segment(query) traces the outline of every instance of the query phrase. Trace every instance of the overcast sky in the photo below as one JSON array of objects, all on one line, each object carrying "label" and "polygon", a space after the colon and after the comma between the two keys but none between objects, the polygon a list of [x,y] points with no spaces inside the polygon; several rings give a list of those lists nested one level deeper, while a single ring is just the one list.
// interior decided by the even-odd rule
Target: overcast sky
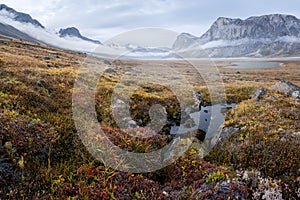
[{"label": "overcast sky", "polygon": [[179,32],[188,32],[197,36],[201,36],[219,16],[245,19],[250,16],[254,16],[273,13],[290,14],[300,18],[300,0],[251,0],[247,1],[241,0],[166,0],[68,0],[45,0],[41,1],[33,0],[1,0],[0,2],[18,11],[27,13],[38,20],[45,26],[50,29],[59,30],[58,28],[74,26],[80,29],[81,33],[86,36],[105,41],[113,36],[132,29],[153,27],[156,28],[164,28]]}]

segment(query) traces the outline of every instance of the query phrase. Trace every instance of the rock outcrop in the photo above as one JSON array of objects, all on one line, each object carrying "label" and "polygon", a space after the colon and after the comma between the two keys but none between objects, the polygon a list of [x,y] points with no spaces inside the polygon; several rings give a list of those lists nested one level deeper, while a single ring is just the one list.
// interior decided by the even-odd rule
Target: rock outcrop
[{"label": "rock outcrop", "polygon": [[244,20],[221,17],[216,20],[207,32],[200,37],[192,36],[185,33],[179,35],[173,46],[173,51],[179,51],[181,56],[188,57],[205,57],[203,50],[211,57],[240,57],[245,56],[249,57],[280,56],[296,56],[300,55],[300,20],[294,16],[290,15],[274,14],[248,18]]},{"label": "rock outcrop", "polygon": [[264,88],[257,88],[256,90],[255,88],[254,95],[253,93],[250,97],[253,99],[254,98],[258,100],[264,95],[268,93],[268,91]]},{"label": "rock outcrop", "polygon": [[295,94],[292,96],[296,97],[297,91],[299,95],[300,87],[290,82],[286,81],[281,81],[279,82],[269,88],[276,91],[287,95],[290,95]]}]

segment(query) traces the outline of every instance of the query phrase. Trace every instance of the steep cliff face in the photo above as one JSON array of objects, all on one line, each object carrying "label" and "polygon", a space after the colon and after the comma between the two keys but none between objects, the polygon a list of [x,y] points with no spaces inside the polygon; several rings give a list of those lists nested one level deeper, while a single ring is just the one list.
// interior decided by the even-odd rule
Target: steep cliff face
[{"label": "steep cliff face", "polygon": [[199,38],[210,41],[215,40],[234,40],[246,38],[253,39],[270,38],[274,38],[286,36],[293,36],[297,37],[300,36],[300,20],[293,16],[289,15],[284,15],[277,14],[273,15],[267,15],[256,17],[251,17],[245,20],[237,19],[233,19],[221,17],[217,19],[208,31],[202,36]]},{"label": "steep cliff face", "polygon": [[289,15],[273,14],[275,15],[267,15],[255,17],[251,17],[245,20],[220,17],[215,21],[207,32],[203,34],[200,38],[188,36],[188,37],[184,34],[179,35],[172,48],[180,51],[186,56],[190,57],[191,55],[195,56],[199,55],[199,48],[205,50],[211,57],[229,57],[252,56],[269,56],[292,55],[300,55],[300,20],[293,16]]}]

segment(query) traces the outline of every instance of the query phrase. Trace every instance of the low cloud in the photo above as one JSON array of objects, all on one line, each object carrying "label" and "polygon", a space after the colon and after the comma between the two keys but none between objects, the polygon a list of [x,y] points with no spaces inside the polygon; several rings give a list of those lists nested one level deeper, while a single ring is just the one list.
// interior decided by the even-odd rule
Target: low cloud
[{"label": "low cloud", "polygon": [[232,40],[218,40],[209,42],[201,46],[202,49],[216,48],[227,47],[243,45],[248,44],[254,44],[258,42],[268,44],[268,43],[277,42],[283,42],[292,44],[295,43],[300,43],[300,37],[289,36],[285,36],[283,37],[279,37],[275,39],[266,38],[258,39],[250,39],[244,38],[246,39]]},{"label": "low cloud", "polygon": [[[18,11],[27,13],[38,20],[45,26],[51,29],[58,29],[62,27],[76,26],[87,36],[103,41],[119,33],[118,30],[122,32],[138,28],[151,27],[159,27],[173,30],[179,32],[188,32],[200,37],[218,17],[222,16],[245,19],[250,16],[275,13],[291,14],[300,16],[299,0],[289,0],[287,4],[285,1],[266,0],[263,4],[260,0],[244,1],[237,0],[227,1],[212,0],[200,1],[164,0],[150,0],[146,1],[134,0],[129,1],[115,0],[108,1],[100,0],[87,0],[83,1],[75,0],[50,0],[37,2],[36,0],[19,0],[15,1],[7,0],[2,0],[1,3],[4,3]],[[117,31],[112,34],[112,30]]]},{"label": "low cloud", "polygon": [[88,42],[75,37],[68,37],[62,38],[58,36],[55,32],[37,27],[29,23],[23,23],[13,20],[14,16],[10,14],[9,14],[5,11],[1,11],[0,14],[0,21],[7,24],[12,26],[23,32],[36,39],[46,43],[53,46],[59,47],[65,49],[79,51],[89,52],[96,48],[99,45]]}]

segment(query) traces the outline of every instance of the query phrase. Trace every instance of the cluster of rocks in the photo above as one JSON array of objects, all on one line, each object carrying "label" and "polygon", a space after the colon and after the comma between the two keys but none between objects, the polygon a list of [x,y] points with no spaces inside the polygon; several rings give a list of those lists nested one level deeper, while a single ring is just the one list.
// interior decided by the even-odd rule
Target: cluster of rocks
[{"label": "cluster of rocks", "polygon": [[[300,103],[300,87],[290,82],[286,81],[279,81],[279,82],[271,86],[270,89],[271,90],[287,95],[292,97],[293,99],[298,100],[298,103]],[[253,94],[250,97],[254,99],[254,98],[258,101],[266,94],[270,93],[269,92],[267,89],[263,88],[257,88]]]},{"label": "cluster of rocks", "polygon": [[116,121],[120,123],[117,125],[122,126],[119,128],[135,128],[137,127],[137,123],[130,117],[125,114],[127,113],[123,111],[129,110],[129,105],[124,102],[123,100],[119,99],[117,99],[112,105],[114,116]]},{"label": "cluster of rocks", "polygon": [[[189,198],[190,199],[198,199],[199,196],[203,197],[206,199],[221,199],[225,196],[228,196],[228,199],[246,199],[248,195],[243,186],[240,182],[232,180],[227,180],[229,181],[224,181],[217,183],[204,183],[197,189],[194,192]],[[172,188],[171,186],[168,186],[162,189],[162,193],[169,199],[180,199],[180,196],[185,194],[185,190],[187,190],[186,186],[180,190]]]},{"label": "cluster of rocks", "polygon": [[[295,100],[300,103],[300,87],[292,83],[285,81],[280,81],[274,85],[270,87],[270,91],[271,90],[284,94],[291,96]],[[118,121],[125,127],[130,128],[135,128],[142,124],[139,120],[135,121],[131,118],[127,116],[122,115],[122,113],[118,113],[117,117],[119,117]],[[205,132],[198,131],[198,132],[193,129],[195,125],[194,120],[188,117],[184,120],[183,127],[187,130],[194,130],[196,137],[202,141],[205,136]],[[244,127],[237,128],[233,127],[226,127],[222,129],[219,140],[224,140],[228,138],[232,134],[236,133]],[[263,96],[269,93],[269,90],[264,88],[257,88],[254,92],[249,98],[256,99],[255,103],[263,99]],[[127,110],[130,108],[126,105],[124,101],[118,99],[113,106],[117,110],[123,110]],[[202,98],[200,93],[193,93],[193,98],[195,102],[194,107],[201,108]],[[155,119],[159,118],[165,123],[169,124],[171,127],[174,126],[171,130],[172,135],[172,129],[175,133],[174,129],[175,125],[163,117],[159,117],[155,115],[151,117]],[[166,116],[167,114],[166,110],[163,108],[163,116]],[[192,110],[185,110],[185,112],[190,113]]]},{"label": "cluster of rocks", "polygon": [[[290,82],[286,81],[279,81],[279,82],[271,86],[270,89],[271,90],[290,96],[294,99],[300,104],[300,87]],[[221,141],[224,140],[230,136],[231,134],[235,134],[235,133],[244,128],[226,127],[224,128],[223,128],[220,134],[220,138],[219,138]],[[268,94],[269,92],[267,89],[263,88],[256,88],[253,94],[251,95],[250,96],[251,99],[256,99],[255,103],[256,103],[262,99],[264,95]]]},{"label": "cluster of rocks", "polygon": [[290,82],[286,81],[281,81],[270,87],[270,89],[287,95],[291,95],[294,99],[300,99],[300,87]]}]

